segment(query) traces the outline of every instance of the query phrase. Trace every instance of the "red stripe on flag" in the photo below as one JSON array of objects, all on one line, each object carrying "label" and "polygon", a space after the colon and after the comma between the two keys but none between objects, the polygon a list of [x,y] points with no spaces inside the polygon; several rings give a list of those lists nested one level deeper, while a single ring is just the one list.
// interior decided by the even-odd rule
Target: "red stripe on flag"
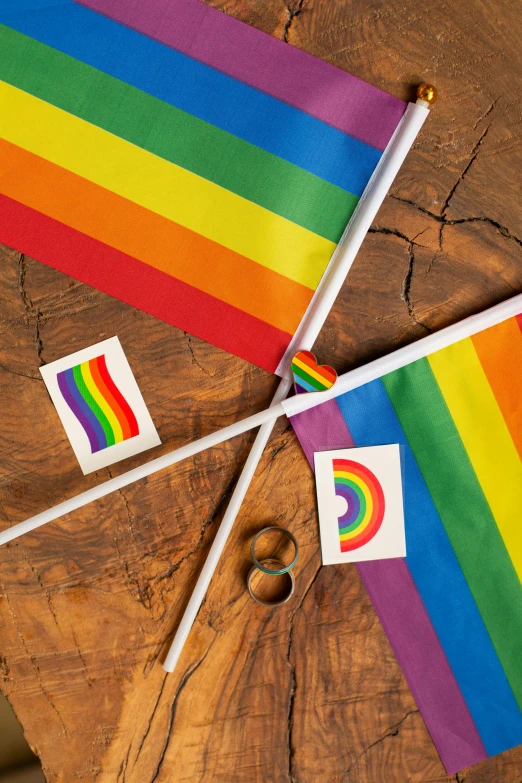
[{"label": "red stripe on flag", "polygon": [[275,371],[291,339],[291,335],[125,254],[16,201],[0,194],[0,242],[39,261],[119,299],[271,372]]},{"label": "red stripe on flag", "polygon": [[120,421],[120,414],[125,418],[128,427],[130,431],[129,437],[133,437],[139,435],[139,426],[133,411],[127,401],[123,396],[111,377],[106,364],[105,355],[101,355],[94,360],[97,364],[98,370],[107,390],[115,401],[118,407],[113,411]]}]

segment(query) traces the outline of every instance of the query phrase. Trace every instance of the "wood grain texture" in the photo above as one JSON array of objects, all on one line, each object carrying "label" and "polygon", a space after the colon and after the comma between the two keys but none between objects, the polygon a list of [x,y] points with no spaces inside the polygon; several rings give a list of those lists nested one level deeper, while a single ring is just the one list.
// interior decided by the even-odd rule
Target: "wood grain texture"
[{"label": "wood grain texture", "polygon": [[[13,706],[50,782],[151,783],[445,783],[448,779],[388,643],[353,567],[321,567],[312,477],[289,425],[281,422],[271,440],[176,672],[166,676],[159,663],[164,645],[175,628],[253,439],[251,433],[130,487],[0,549],[1,687]],[[428,5],[388,0],[214,0],[217,7],[408,100],[414,83],[435,82],[441,97],[377,217],[315,349],[319,357],[342,372],[522,291],[522,214],[520,210],[521,30],[518,7],[507,0],[434,0]],[[141,456],[83,478],[38,373],[40,365],[118,333],[163,442],[159,454],[266,406],[277,383],[270,375],[9,249],[0,249],[0,400],[0,523],[4,528],[141,462]],[[302,546],[295,597],[273,613],[254,604],[245,593],[249,538],[268,520],[289,526]],[[521,747],[450,778],[461,783],[521,783]]]}]

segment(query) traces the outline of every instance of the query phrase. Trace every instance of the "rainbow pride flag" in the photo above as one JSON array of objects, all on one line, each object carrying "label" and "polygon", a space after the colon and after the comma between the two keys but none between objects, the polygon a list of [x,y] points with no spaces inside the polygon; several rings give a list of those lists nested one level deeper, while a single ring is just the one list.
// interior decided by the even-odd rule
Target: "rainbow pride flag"
[{"label": "rainbow pride flag", "polygon": [[358,563],[358,569],[442,759],[450,774],[522,742],[522,393],[522,315],[504,321],[293,417],[292,423],[311,466],[314,451],[395,443],[402,445],[407,558]]},{"label": "rainbow pride flag", "polygon": [[311,301],[339,239],[405,110],[404,103],[358,79],[195,0],[148,0],[139,4],[123,0],[94,0],[82,4],[68,0],[0,0],[0,241],[216,345],[274,372]]},{"label": "rainbow pride flag", "polygon": [[137,420],[132,409],[112,378],[107,367],[105,354],[58,373],[57,380],[61,394],[87,435],[92,454],[138,435],[139,429]]}]

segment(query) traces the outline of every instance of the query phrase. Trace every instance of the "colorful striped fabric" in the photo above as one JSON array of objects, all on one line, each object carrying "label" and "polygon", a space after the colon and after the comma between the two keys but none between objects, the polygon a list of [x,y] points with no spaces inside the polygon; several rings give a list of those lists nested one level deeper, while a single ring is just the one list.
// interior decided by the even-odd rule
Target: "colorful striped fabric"
[{"label": "colorful striped fabric", "polygon": [[114,382],[106,365],[105,354],[56,374],[59,388],[65,401],[83,428],[89,440],[92,454],[133,437],[139,434],[139,426],[131,407]]},{"label": "colorful striped fabric", "polygon": [[143,3],[101,1],[81,4],[67,0],[0,0],[0,241],[269,370],[274,372],[301,320],[340,237],[405,110],[404,103],[355,78],[195,0],[159,0]]},{"label": "colorful striped fabric", "polygon": [[404,447],[403,470],[407,558],[358,564],[358,568],[449,774],[522,742],[522,528],[521,521],[522,495],[522,315],[505,321],[292,418],[292,423],[308,458],[313,464],[313,452],[332,448],[398,443]]}]

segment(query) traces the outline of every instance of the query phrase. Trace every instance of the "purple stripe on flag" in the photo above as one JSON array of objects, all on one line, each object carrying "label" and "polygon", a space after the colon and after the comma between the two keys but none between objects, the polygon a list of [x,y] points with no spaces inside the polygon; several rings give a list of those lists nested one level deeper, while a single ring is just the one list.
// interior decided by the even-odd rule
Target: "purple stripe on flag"
[{"label": "purple stripe on flag", "polygon": [[[417,704],[449,775],[488,757],[452,671],[404,559],[391,559],[356,564],[358,571],[391,644]],[[332,400],[292,417],[291,421],[308,460],[313,468],[313,453],[317,451],[351,447],[355,445],[336,401]]]},{"label": "purple stripe on flag", "polygon": [[197,0],[74,0],[81,4],[200,61],[307,113],[380,150],[384,150],[405,110],[405,103],[356,77],[278,39],[264,33]]},{"label": "purple stripe on flag", "polygon": [[401,558],[356,564],[359,574],[374,606],[384,630],[389,639],[416,702],[448,774],[452,774],[487,758],[487,753],[448,662],[405,561]]},{"label": "purple stripe on flag", "polygon": [[295,415],[290,419],[306,457],[313,470],[314,467],[314,452],[319,451],[349,448],[355,445],[344,419],[334,399]]},{"label": "purple stripe on flag", "polygon": [[72,370],[69,369],[58,373],[56,377],[62,395],[67,404],[76,417],[86,433],[91,447],[91,452],[94,453],[100,450],[100,448],[94,427],[91,424],[87,415],[83,412],[82,408],[76,398],[79,394],[72,374]]}]

